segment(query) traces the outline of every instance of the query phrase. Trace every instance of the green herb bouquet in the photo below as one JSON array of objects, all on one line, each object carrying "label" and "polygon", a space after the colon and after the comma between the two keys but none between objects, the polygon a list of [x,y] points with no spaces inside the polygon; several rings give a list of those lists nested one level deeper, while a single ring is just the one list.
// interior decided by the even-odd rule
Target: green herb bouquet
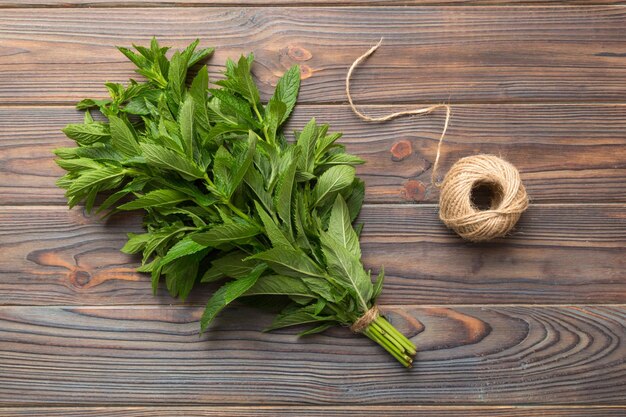
[{"label": "green herb bouquet", "polygon": [[[363,267],[357,229],[352,224],[361,209],[365,184],[355,176],[355,165],[364,162],[337,143],[340,133],[328,133],[328,125],[317,124],[314,118],[289,142],[281,129],[295,105],[300,84],[299,68],[294,66],[281,77],[269,102],[263,105],[251,73],[252,55],[226,63],[225,78],[214,83],[221,88],[209,88],[207,67],[202,65],[188,85],[188,69],[212,54],[213,48],[197,49],[198,41],[166,58],[168,47],[161,47],[154,38],[150,46],[118,49],[136,65],[145,82],[130,80],[129,84],[105,83],[111,98],[106,100],[83,99],[76,107],[86,110],[84,124],[69,124],[63,131],[78,147],[56,149],[57,163],[68,172],[56,183],[65,190],[70,208],[82,201],[90,213],[99,194],[106,191],[97,211],[145,210],[145,234],[131,234],[122,251],[131,254],[143,252],[143,261],[139,271],[150,273],[154,290],[163,276],[170,295],[186,298],[196,283],[224,282],[208,301],[200,322],[203,332],[222,309],[241,296],[260,303],[264,297],[283,296],[288,302],[268,330],[306,324],[311,327],[300,334],[314,334],[336,325],[348,326],[378,343],[406,367],[411,367],[416,347],[379,314],[375,302],[382,289],[383,272],[373,281]],[[93,121],[88,109],[97,108],[108,122]]]}]

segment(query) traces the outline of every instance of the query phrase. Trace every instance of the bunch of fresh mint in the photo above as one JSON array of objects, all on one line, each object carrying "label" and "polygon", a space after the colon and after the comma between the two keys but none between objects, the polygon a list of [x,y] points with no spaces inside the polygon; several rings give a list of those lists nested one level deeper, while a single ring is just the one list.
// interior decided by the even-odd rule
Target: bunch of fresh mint
[{"label": "bunch of fresh mint", "polygon": [[[123,253],[144,253],[140,271],[151,273],[154,290],[162,277],[171,295],[185,298],[196,284],[218,281],[225,282],[209,299],[200,323],[203,331],[222,309],[242,296],[260,302],[265,297],[283,296],[288,302],[269,329],[305,324],[311,327],[301,334],[317,333],[335,325],[349,326],[358,322],[360,331],[386,349],[404,365],[410,368],[416,347],[384,319],[371,311],[382,288],[382,271],[374,283],[362,266],[358,232],[351,226],[362,206],[365,184],[355,176],[354,166],[363,162],[336,143],[341,134],[328,134],[328,125],[319,125],[312,119],[289,143],[280,129],[295,106],[300,83],[299,67],[294,66],[281,77],[269,102],[264,106],[251,73],[253,55],[226,63],[225,79],[214,83],[222,88],[210,89],[207,68],[203,65],[187,85],[189,69],[214,52],[211,48],[196,50],[198,41],[167,58],[168,47],[161,47],[154,38],[149,48],[135,46],[137,53],[125,48],[118,49],[138,67],[137,72],[147,79],[143,82],[131,80],[128,86],[107,82],[110,100],[82,100],[77,107],[86,110],[84,124],[69,124],[63,132],[77,143],[77,147],[56,149],[57,163],[68,172],[57,182],[65,190],[70,207],[82,201],[90,212],[98,195],[105,191],[107,196],[99,205],[99,211],[145,210],[145,234],[130,234]],[[88,109],[96,107],[109,122],[93,121]],[[368,321],[358,320],[368,311]]]}]

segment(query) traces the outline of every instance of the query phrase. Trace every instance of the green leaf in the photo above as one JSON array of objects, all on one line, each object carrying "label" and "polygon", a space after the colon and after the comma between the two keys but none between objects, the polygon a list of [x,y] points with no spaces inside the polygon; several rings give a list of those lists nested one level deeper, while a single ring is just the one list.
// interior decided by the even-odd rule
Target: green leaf
[{"label": "green leaf", "polygon": [[265,188],[264,180],[261,174],[255,169],[249,169],[246,174],[244,178],[245,182],[256,197],[256,200],[262,204],[266,211],[273,212],[273,205],[272,198],[270,194]]},{"label": "green leaf", "polygon": [[286,111],[286,107],[284,103],[274,98],[272,98],[267,105],[265,109],[264,122],[266,129],[267,140],[271,143],[274,143],[276,139],[276,134],[279,127],[282,122],[284,115]]},{"label": "green leaf", "polygon": [[275,318],[271,326],[265,329],[265,331],[269,331],[287,327],[315,322],[332,320],[332,317],[325,316],[321,317],[315,314],[316,305],[309,305],[293,311],[282,313]]},{"label": "green leaf", "polygon": [[307,330],[298,333],[298,337],[307,336],[315,334],[320,333],[334,326],[335,326],[335,324],[331,322],[330,323],[326,323],[316,326],[313,327]]},{"label": "green leaf", "polygon": [[208,82],[209,84],[208,70],[206,66],[202,66],[193,80],[189,92],[190,95],[193,99],[195,105],[194,108],[194,113],[195,121],[199,129],[205,133],[208,133],[211,127],[207,110],[208,100]]},{"label": "green leaf", "polygon": [[319,138],[316,144],[316,159],[321,159],[322,156],[330,150],[334,146],[338,146],[333,144],[343,135],[340,133],[336,133]]},{"label": "green leaf", "polygon": [[223,256],[214,260],[213,261],[210,268],[206,271],[201,281],[203,283],[216,281],[222,278],[227,277],[238,279],[249,275],[254,268],[258,265],[258,262],[245,260],[249,255],[239,250],[235,250],[230,252]]},{"label": "green leaf", "polygon": [[295,105],[297,98],[300,85],[300,66],[295,65],[285,72],[278,82],[273,97],[285,104],[285,110],[279,123],[280,126],[290,115]]},{"label": "green leaf", "polygon": [[313,174],[313,170],[315,159],[315,155],[316,143],[318,135],[318,128],[314,117],[304,128],[297,137],[297,143],[301,149],[300,165],[299,166],[302,171]]},{"label": "green leaf", "polygon": [[189,196],[176,190],[166,189],[158,189],[150,192],[118,207],[120,210],[133,210],[145,208],[164,207],[169,207],[174,206],[181,202],[189,200]]},{"label": "green leaf", "polygon": [[140,145],[144,156],[148,162],[156,167],[177,172],[184,178],[188,180],[195,179],[199,179],[204,177],[204,173],[194,163],[175,152],[158,145],[153,144],[141,143]]},{"label": "green leaf", "polygon": [[144,56],[139,55],[127,48],[118,46],[117,49],[139,68],[144,68],[146,65],[147,61]]},{"label": "green leaf", "polygon": [[192,97],[188,95],[180,109],[178,120],[180,127],[183,148],[188,159],[192,160],[194,153],[194,101]]},{"label": "green leaf", "polygon": [[328,271],[333,278],[345,286],[355,298],[362,313],[370,309],[368,304],[372,296],[373,288],[369,277],[364,271],[360,260],[339,243],[329,234],[322,232],[320,236],[322,244],[322,249],[328,265]]},{"label": "green leaf", "polygon": [[228,113],[232,118],[233,120],[224,117],[224,121],[231,121],[227,124],[238,126],[241,122],[251,127],[256,126],[258,122],[254,119],[249,103],[237,96],[230,94],[224,90],[210,89],[209,91],[213,97],[217,99],[220,107],[223,111]]},{"label": "green leaf", "polygon": [[97,187],[99,191],[114,188],[119,185],[123,178],[125,172],[119,167],[107,167],[94,170],[90,170],[83,173],[80,177],[76,178],[67,191],[71,195],[79,195],[86,192],[91,188]]},{"label": "green leaf", "polygon": [[168,76],[168,86],[172,96],[172,98],[176,103],[180,103],[182,101],[184,90],[187,71],[187,62],[180,52],[175,52],[170,61]]},{"label": "green leaf", "polygon": [[97,170],[105,167],[105,166],[98,162],[92,159],[86,158],[76,158],[72,159],[59,159],[55,161],[60,167],[68,171],[79,171],[89,169],[93,169]]},{"label": "green leaf", "polygon": [[140,151],[134,134],[125,122],[121,119],[115,116],[109,116],[110,125],[111,141],[114,148],[124,155],[130,157],[140,154]]},{"label": "green leaf", "polygon": [[226,73],[227,79],[218,81],[216,84],[223,86],[233,91],[238,93],[253,105],[257,105],[260,101],[259,93],[251,74],[250,66],[254,56],[251,53],[249,57],[241,56],[236,66],[230,59],[227,63],[227,69]]},{"label": "green leaf", "polygon": [[381,293],[382,291],[384,279],[384,268],[382,265],[381,268],[376,280],[373,286],[372,303],[374,303],[377,299]]},{"label": "green leaf", "polygon": [[98,142],[105,142],[110,140],[111,136],[108,125],[101,123],[90,123],[88,124],[68,124],[63,130],[66,136],[71,139],[82,145],[89,145]]},{"label": "green leaf", "polygon": [[159,251],[167,246],[173,238],[184,232],[187,228],[179,223],[177,223],[162,227],[151,232],[150,239],[147,243],[143,251],[143,257],[142,262],[145,263],[155,251]]},{"label": "green leaf", "polygon": [[220,146],[214,156],[213,172],[215,185],[222,194],[227,197],[231,195],[232,173],[236,168],[235,160],[225,146]]},{"label": "green leaf", "polygon": [[293,249],[293,247],[290,242],[274,221],[266,212],[260,204],[256,201],[254,201],[255,206],[258,214],[263,224],[265,231],[265,233],[271,242],[273,247],[283,247]]},{"label": "green leaf", "polygon": [[162,271],[166,278],[166,286],[170,295],[174,297],[178,296],[184,301],[192,289],[197,279],[200,260],[204,257],[204,253],[200,252],[185,256],[172,260],[167,264],[162,261],[166,258],[161,259],[160,264]]},{"label": "green leaf", "polygon": [[179,258],[197,253],[206,249],[207,247],[203,245],[199,244],[192,239],[191,236],[187,235],[170,248],[167,253],[160,261],[161,265],[165,265]]},{"label": "green leaf", "polygon": [[193,52],[193,53],[188,61],[188,66],[189,68],[206,58],[213,54],[215,48],[210,47],[212,48],[206,48]]},{"label": "green leaf", "polygon": [[356,258],[361,259],[361,254],[360,247],[357,235],[352,226],[351,218],[346,204],[341,195],[337,195],[331,213],[329,224],[328,233],[345,248],[353,254]]},{"label": "green leaf", "polygon": [[245,241],[259,234],[260,230],[257,226],[249,223],[232,223],[215,226],[205,232],[200,232],[192,236],[193,240],[201,245],[213,247],[227,243],[236,243]]},{"label": "green leaf", "polygon": [[278,216],[285,224],[290,234],[292,234],[292,223],[291,219],[292,207],[292,194],[294,186],[294,181],[297,165],[298,155],[297,151],[300,148],[291,148],[296,150],[292,154],[284,153],[287,160],[287,167],[280,175],[276,191],[275,201],[275,205]]},{"label": "green leaf", "polygon": [[201,331],[204,331],[221,310],[222,310],[233,301],[241,296],[255,284],[267,266],[263,265],[259,265],[247,276],[227,283],[215,292],[208,302],[201,319]]},{"label": "green leaf", "polygon": [[261,295],[277,295],[294,296],[312,298],[316,298],[316,294],[310,291],[308,287],[303,283],[301,279],[293,277],[281,275],[267,275],[260,278],[245,294],[246,296]]},{"label": "green leaf", "polygon": [[325,198],[333,196],[333,194],[351,185],[355,177],[355,171],[354,167],[341,165],[342,166],[334,166],[330,168],[320,176],[316,185],[313,191],[314,206],[319,205]]},{"label": "green leaf", "polygon": [[352,222],[356,219],[361,209],[363,203],[365,192],[365,186],[363,181],[359,178],[355,178],[352,184],[349,188],[343,191],[349,190],[349,192],[344,194],[345,201],[348,208],[350,214],[350,218]]},{"label": "green leaf", "polygon": [[140,251],[144,248],[151,238],[151,234],[149,233],[138,234],[132,233],[128,233],[128,241],[121,250],[124,253],[128,254],[132,254],[136,253]]},{"label": "green leaf", "polygon": [[247,146],[247,149],[237,158],[236,165],[233,170],[234,172],[229,189],[228,197],[232,196],[243,180],[253,161],[254,154],[256,149],[257,135],[253,131],[249,131]]},{"label": "green leaf", "polygon": [[359,165],[364,163],[364,160],[356,156],[346,153],[337,153],[331,155],[322,162],[320,163],[323,167],[335,165]]},{"label": "green leaf", "polygon": [[298,277],[307,276],[324,278],[324,272],[305,254],[298,250],[281,247],[276,247],[256,254],[246,259],[255,259],[264,261],[270,265],[277,273],[290,276]]}]

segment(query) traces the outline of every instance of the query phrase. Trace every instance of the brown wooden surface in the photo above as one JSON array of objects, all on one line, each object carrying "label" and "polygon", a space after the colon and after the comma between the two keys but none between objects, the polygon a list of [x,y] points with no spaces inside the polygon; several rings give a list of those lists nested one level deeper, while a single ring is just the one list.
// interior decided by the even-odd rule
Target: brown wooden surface
[{"label": "brown wooden surface", "polygon": [[180,406],[148,407],[144,406],[120,407],[12,407],[0,408],[0,414],[5,417],[41,416],[44,412],[47,417],[92,417],[105,415],[109,417],[161,417],[179,415],[188,417],[326,417],[331,415],[346,416],[383,417],[455,417],[460,415],[469,417],[623,417],[626,413],[626,407],[614,406],[541,406],[435,406],[375,406],[305,406],[256,406],[252,407],[234,406]]},{"label": "brown wooden surface", "polygon": [[[534,203],[626,202],[626,105],[611,105],[463,105],[454,107],[453,118],[443,148],[439,178],[459,158],[479,152],[492,153],[505,157],[517,166]],[[427,117],[402,119],[386,124],[366,124],[353,115],[346,105],[304,105],[296,108],[287,130],[301,129],[313,116],[320,122],[329,123],[332,130],[344,132],[342,140],[350,151],[362,157],[367,163],[359,168],[359,173],[367,182],[366,201],[376,203],[437,202],[439,192],[431,183],[432,165],[445,114],[435,114]],[[66,123],[82,121],[82,114],[68,106],[0,106],[0,147],[0,203],[9,205],[22,204],[65,204],[63,192],[53,184],[62,172],[50,156],[54,148],[73,144],[60,132]],[[374,115],[402,109],[396,106],[365,106],[364,110]]]},{"label": "brown wooden surface", "polygon": [[[377,272],[382,264],[386,272],[386,286],[379,302],[385,304],[467,304],[626,303],[624,283],[626,279],[626,204],[610,205],[532,206],[522,218],[514,235],[506,239],[480,245],[465,243],[438,222],[436,206],[400,205],[366,205],[359,220],[365,224],[362,241],[365,265]],[[162,288],[156,299],[152,294],[149,276],[133,272],[139,259],[119,252],[125,241],[127,232],[140,232],[140,215],[118,215],[106,222],[84,215],[80,209],[68,210],[62,206],[44,207],[20,206],[0,208],[0,232],[3,257],[0,286],[0,304],[23,305],[59,305],[162,304],[179,303]],[[204,303],[212,288],[204,288],[191,296],[189,303]]]},{"label": "brown wooden surface", "polygon": [[[448,0],[345,0],[339,7],[327,0],[187,0],[0,0],[0,254],[0,416],[419,416],[606,417],[626,416],[626,81],[626,13],[620,1]],[[339,328],[298,341],[295,329],[261,334],[272,315],[238,305],[227,311],[203,337],[198,336],[198,319],[211,288],[202,288],[185,303],[170,298],[162,289],[153,297],[147,276],[133,272],[138,259],[119,253],[127,232],[140,230],[139,215],[116,216],[106,223],[85,215],[80,208],[69,211],[54,181],[60,173],[50,152],[54,147],[69,145],[59,129],[82,116],[71,107],[80,98],[104,96],[103,82],[138,77],[113,46],[147,42],[155,34],[165,43],[180,46],[197,37],[218,51],[208,67],[215,80],[226,58],[253,51],[258,59],[253,71],[267,99],[280,73],[295,63],[302,65],[303,93],[287,129],[298,129],[313,116],[343,133],[345,146],[368,162],[358,170],[367,183],[366,205],[362,213],[364,262],[376,271],[383,263],[388,276],[381,301],[390,317],[419,347],[415,370],[405,371],[372,342]],[[444,114],[398,120],[384,125],[362,123],[345,106],[344,77],[349,64],[382,36],[384,45],[354,76],[354,97],[369,113],[380,114],[425,103],[450,102],[454,111],[443,151],[441,176],[459,157],[481,152],[502,155],[519,167],[533,203],[511,237],[482,245],[464,243],[437,221],[437,189],[431,185],[432,165]]]},{"label": "brown wooden surface", "polygon": [[154,34],[166,43],[181,46],[198,37],[206,44],[218,47],[210,68],[212,75],[222,69],[225,58],[253,51],[257,59],[256,74],[266,99],[281,72],[295,63],[301,64],[304,79],[301,103],[345,102],[344,80],[348,65],[382,36],[386,39],[384,46],[354,76],[354,96],[361,103],[404,103],[448,101],[452,103],[515,102],[623,102],[626,92],[626,61],[623,48],[626,15],[621,7],[433,7],[333,8],[224,8],[4,9],[0,18],[0,103],[72,103],[86,96],[103,96],[102,81],[126,81],[133,67],[113,46],[147,42]]},{"label": "brown wooden surface", "polygon": [[412,370],[403,369],[371,342],[340,327],[323,334],[299,340],[292,330],[263,333],[258,331],[271,322],[271,316],[243,307],[230,308],[202,338],[196,333],[202,308],[160,306],[149,307],[0,307],[2,336],[0,372],[0,394],[8,404],[187,404],[196,403],[239,404],[243,401],[255,404],[481,404],[613,404],[623,402],[626,354],[622,341],[626,338],[626,310],[622,307],[569,306],[565,307],[486,306],[474,307],[401,307],[384,309],[391,322],[416,342],[419,359]]},{"label": "brown wooden surface", "polygon": [[341,4],[342,7],[349,6],[410,6],[443,5],[449,6],[460,5],[470,6],[479,5],[584,5],[625,4],[623,0],[343,0],[339,3],[335,0],[196,0],[11,0],[0,0],[0,7],[13,8],[54,7],[66,7],[70,6],[85,7],[197,7],[224,6],[304,6],[331,6]]}]

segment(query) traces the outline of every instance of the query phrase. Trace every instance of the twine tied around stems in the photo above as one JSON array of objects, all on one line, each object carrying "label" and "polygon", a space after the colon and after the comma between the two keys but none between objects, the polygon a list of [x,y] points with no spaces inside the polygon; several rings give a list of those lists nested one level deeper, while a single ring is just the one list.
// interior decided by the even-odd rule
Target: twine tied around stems
[{"label": "twine tied around stems", "polygon": [[[424,115],[439,109],[446,109],[446,116],[442,132],[437,145],[436,155],[431,174],[432,185],[441,188],[439,217],[448,227],[467,240],[476,242],[485,241],[506,235],[515,225],[523,212],[527,209],[529,201],[518,171],[512,164],[496,156],[483,154],[466,157],[456,162],[445,176],[442,183],[437,183],[436,176],[439,166],[442,143],[449,125],[451,114],[451,107],[447,104],[438,104],[426,107],[392,113],[382,117],[372,117],[363,113],[355,106],[350,91],[350,79],[356,67],[376,51],[383,41],[382,37],[379,42],[354,61],[350,67],[346,77],[346,94],[352,111],[363,120],[370,122],[384,122],[406,115]],[[488,190],[491,198],[489,208],[482,210],[474,202],[474,192],[481,187]]]},{"label": "twine tied around stems", "polygon": [[375,319],[379,317],[380,313],[379,309],[377,305],[374,305],[368,310],[350,326],[350,330],[355,333],[360,333],[364,331]]}]

